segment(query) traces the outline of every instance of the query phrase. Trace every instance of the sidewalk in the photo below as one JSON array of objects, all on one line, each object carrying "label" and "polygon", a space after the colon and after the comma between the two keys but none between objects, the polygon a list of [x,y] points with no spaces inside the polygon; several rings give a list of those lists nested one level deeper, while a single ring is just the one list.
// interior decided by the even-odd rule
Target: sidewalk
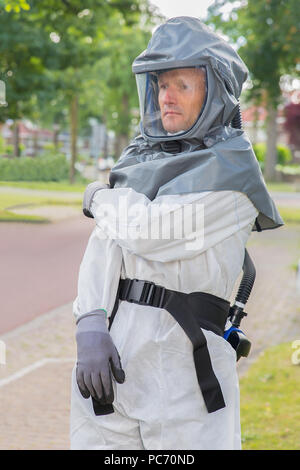
[{"label": "sidewalk", "polygon": [[0,365],[0,449],[37,449],[42,450],[46,449],[57,450],[69,449],[70,374],[76,358],[75,331],[75,324],[72,312],[72,304],[68,304],[36,319],[2,336],[1,340],[6,343],[6,365]]},{"label": "sidewalk", "polygon": [[[70,375],[75,361],[76,352],[75,335],[75,324],[72,312],[72,305],[69,304],[43,315],[21,327],[14,330],[0,337],[6,343],[6,365],[0,365],[0,449],[29,449],[69,450]],[[253,233],[247,248],[256,266],[257,276],[254,288],[246,309],[248,315],[243,322],[243,328],[252,342],[250,357],[239,362],[238,369],[240,375],[246,373],[247,369],[263,349],[271,345],[300,338],[300,297],[295,288],[296,272],[291,266],[300,258],[300,226],[267,231],[261,234]]]}]

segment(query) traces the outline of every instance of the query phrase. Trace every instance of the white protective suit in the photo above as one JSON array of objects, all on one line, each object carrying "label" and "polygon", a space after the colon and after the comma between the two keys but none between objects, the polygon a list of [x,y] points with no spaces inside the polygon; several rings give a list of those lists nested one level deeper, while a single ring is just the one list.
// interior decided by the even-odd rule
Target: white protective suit
[{"label": "white protective suit", "polygon": [[[207,412],[196,377],[191,341],[167,310],[121,301],[110,332],[113,341],[119,353],[126,378],[123,384],[114,383],[114,413],[101,416],[94,415],[91,398],[83,399],[77,385],[74,370],[72,382],[71,419],[71,449],[92,449],[115,450],[140,449],[152,450],[169,449],[241,449],[239,405],[239,388],[236,367],[236,353],[228,342],[211,331],[202,329],[206,337],[213,368],[222,390],[226,407],[212,413]],[[243,265],[246,244],[258,212],[246,195],[236,191],[210,191],[180,195],[161,196],[152,201],[129,187],[99,190],[94,197],[92,209],[97,225],[90,238],[80,269],[77,298],[74,303],[74,313],[76,318],[87,312],[102,308],[110,315],[113,308],[120,277],[152,281],[167,288],[187,293],[201,291],[229,300]],[[170,207],[190,205],[204,208],[204,230],[194,234],[194,241],[199,241],[198,249],[187,249],[186,241],[191,234],[185,232],[185,237],[176,239],[148,239],[146,233],[148,216],[154,225],[153,204],[157,205],[155,215],[165,224],[169,224]],[[105,204],[112,204],[119,217],[120,227],[128,229],[130,234],[139,233],[139,237],[124,238],[115,232],[115,221],[108,211],[104,211]],[[125,218],[124,199],[129,209],[136,203],[143,207],[144,211],[128,211]]]},{"label": "white protective suit", "polygon": [[[114,308],[120,278],[149,281],[165,288],[185,294],[204,292],[229,301],[243,265],[247,240],[252,230],[260,231],[281,226],[283,222],[270,198],[249,139],[236,121],[242,87],[247,77],[246,66],[233,48],[196,18],[181,17],[170,19],[156,29],[146,49],[134,61],[132,67],[137,79],[141,118],[140,133],[124,151],[110,173],[109,188],[96,191],[90,208],[97,225],[91,236],[80,268],[77,299],[74,303],[75,318],[104,308],[110,316]],[[111,338],[120,356],[125,375],[125,383],[113,382],[114,391],[113,414],[95,415],[91,398],[84,399],[78,387],[74,370],[72,382],[71,418],[71,449],[127,450],[132,449],[161,450],[241,449],[239,406],[239,389],[236,368],[236,352],[224,338],[210,330],[202,328],[197,331],[193,324],[190,338],[175,319],[186,295],[177,294],[175,307],[157,303],[171,310],[121,300],[110,330]],[[207,389],[213,399],[212,387],[199,387],[199,370],[209,384],[203,359],[199,360],[195,369],[194,353],[204,350],[203,344],[194,351],[191,338],[195,331],[202,336],[201,329],[205,335],[213,371],[220,385],[224,401],[214,409],[207,407]],[[195,302],[179,319],[185,321],[192,306],[192,315],[203,314],[221,317],[219,310],[209,308]],[[200,80],[186,83],[174,69],[193,69]],[[170,110],[189,121],[171,121],[165,117]],[[204,217],[204,225],[189,223],[197,214]],[[194,123],[190,117],[196,105],[202,106]],[[184,226],[183,237],[176,230]],[[77,325],[84,325],[87,318],[82,318]],[[99,355],[105,357],[107,347]]]}]

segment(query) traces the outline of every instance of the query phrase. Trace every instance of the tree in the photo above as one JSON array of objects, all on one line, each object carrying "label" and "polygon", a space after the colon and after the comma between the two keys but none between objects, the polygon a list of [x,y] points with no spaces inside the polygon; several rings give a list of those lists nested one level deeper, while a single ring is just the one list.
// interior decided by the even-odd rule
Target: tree
[{"label": "tree", "polygon": [[0,121],[10,118],[14,120],[14,133],[16,138],[14,139],[15,155],[19,156],[18,133],[18,120],[25,116],[30,117],[34,106],[34,101],[39,93],[43,93],[45,100],[50,97],[54,91],[46,73],[46,68],[49,64],[49,58],[55,54],[54,43],[49,40],[49,37],[44,30],[37,25],[33,25],[29,16],[24,22],[21,15],[13,10],[9,13],[0,10],[0,79],[5,83],[7,107],[1,108]]},{"label": "tree", "polygon": [[[300,12],[298,0],[253,0],[249,1],[245,0],[216,0],[210,9],[207,21],[228,36],[234,45],[238,46],[238,51],[248,67],[252,83],[249,97],[256,102],[263,102],[266,106],[268,112],[267,129],[267,151],[265,171],[266,180],[271,180],[275,178],[277,127],[276,129],[277,108],[281,95],[280,82],[281,76],[285,74],[298,75],[300,70],[300,58],[299,54],[300,40],[299,32]],[[227,8],[231,3],[231,9]]]},{"label": "tree", "polygon": [[[42,0],[35,2],[28,0],[30,5],[30,11],[21,11],[10,8],[8,12],[0,11],[0,32],[1,78],[6,83],[7,87],[8,106],[3,114],[2,119],[8,116],[16,120],[24,116],[30,116],[35,103],[40,104],[54,98],[59,89],[64,91],[65,98],[68,103],[72,146],[71,151],[70,182],[74,182],[74,167],[76,159],[76,146],[78,122],[78,98],[82,89],[86,67],[91,65],[103,56],[103,43],[110,33],[107,25],[110,18],[115,16],[121,18],[128,25],[134,25],[139,20],[141,9],[147,3],[134,0],[111,1],[101,0],[85,0],[84,9],[80,0]],[[11,4],[16,2],[6,2]]]},{"label": "tree", "polygon": [[118,158],[123,148],[127,145],[132,133],[134,127],[136,128],[138,123],[139,105],[135,77],[132,71],[132,61],[146,48],[151,35],[151,29],[152,23],[145,25],[142,29],[139,24],[129,27],[125,24],[121,25],[112,22],[110,29],[114,31],[112,39],[109,45],[109,52],[99,64],[100,71],[102,69],[103,87],[103,109],[104,107],[103,119],[108,127],[114,131],[116,135],[116,142],[115,155]]}]

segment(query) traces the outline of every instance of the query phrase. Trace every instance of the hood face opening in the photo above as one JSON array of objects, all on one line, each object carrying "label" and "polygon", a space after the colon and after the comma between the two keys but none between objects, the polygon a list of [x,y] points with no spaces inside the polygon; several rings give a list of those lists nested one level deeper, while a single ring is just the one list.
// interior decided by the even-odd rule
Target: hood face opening
[{"label": "hood face opening", "polygon": [[187,135],[196,124],[203,113],[206,105],[208,90],[207,75],[205,66],[196,66],[194,67],[185,67],[165,69],[154,71],[136,74],[136,79],[140,106],[141,124],[145,136],[158,140],[166,140],[180,139]]}]

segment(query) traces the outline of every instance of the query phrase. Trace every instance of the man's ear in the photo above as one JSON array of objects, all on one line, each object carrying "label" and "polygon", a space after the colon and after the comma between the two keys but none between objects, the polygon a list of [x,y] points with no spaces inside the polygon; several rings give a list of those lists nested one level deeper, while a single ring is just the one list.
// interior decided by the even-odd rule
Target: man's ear
[{"label": "man's ear", "polygon": [[94,218],[94,217],[90,209],[94,194],[99,190],[104,189],[110,189],[110,185],[108,184],[104,184],[97,181],[96,181],[89,184],[88,185],[85,190],[83,198],[83,214],[88,217],[90,218]]}]

